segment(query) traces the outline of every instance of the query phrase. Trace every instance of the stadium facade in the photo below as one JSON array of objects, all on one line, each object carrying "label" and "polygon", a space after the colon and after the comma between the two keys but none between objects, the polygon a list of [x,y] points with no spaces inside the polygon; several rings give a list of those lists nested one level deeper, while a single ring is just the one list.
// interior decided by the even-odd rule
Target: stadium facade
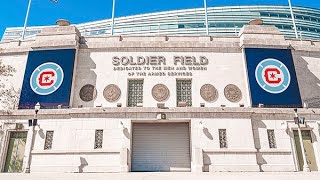
[{"label": "stadium facade", "polygon": [[[318,171],[320,162],[320,41],[313,39],[289,39],[289,34],[273,25],[244,25],[236,36],[220,35],[222,36],[202,35],[204,28],[194,28],[200,31],[192,35],[177,34],[168,35],[148,34],[131,36],[117,35],[82,36],[78,26],[55,26],[41,27],[39,33],[34,37],[23,41],[15,40],[0,42],[0,57],[2,64],[13,66],[12,76],[3,76],[1,88],[20,90],[17,110],[14,101],[1,104],[3,110],[0,115],[0,172],[123,172],[172,171],[201,172],[258,171],[272,172]],[[172,12],[163,12],[163,19],[170,14],[177,14],[195,10],[184,10]],[[313,16],[318,10],[306,8],[294,8],[303,10]],[[316,28],[319,24],[314,20],[311,27]],[[159,17],[162,13],[155,13],[155,17]],[[93,26],[97,27],[97,22],[92,22]],[[180,32],[188,32],[183,27]],[[109,21],[100,21],[105,25]]]},{"label": "stadium facade", "polygon": [[[206,33],[203,8],[189,9],[151,13],[125,17],[115,18],[115,24],[114,35],[135,35],[139,36],[144,35],[205,35]],[[250,20],[259,18],[263,20],[266,25],[275,25],[286,37],[291,38],[295,37],[290,11],[288,6],[225,6],[221,7],[208,7],[208,16],[209,34],[214,36],[218,35],[227,36],[236,36],[243,25],[247,24]],[[299,37],[306,39],[320,39],[320,10],[311,8],[301,7],[293,7],[293,11],[295,15],[297,29],[299,33]],[[111,28],[111,19],[104,20],[85,23],[75,25],[79,30],[82,36],[93,36],[110,34]],[[19,39],[22,34],[22,28],[7,28],[2,39],[4,41]],[[43,27],[28,27],[26,34],[26,38],[34,38],[40,32]]]}]

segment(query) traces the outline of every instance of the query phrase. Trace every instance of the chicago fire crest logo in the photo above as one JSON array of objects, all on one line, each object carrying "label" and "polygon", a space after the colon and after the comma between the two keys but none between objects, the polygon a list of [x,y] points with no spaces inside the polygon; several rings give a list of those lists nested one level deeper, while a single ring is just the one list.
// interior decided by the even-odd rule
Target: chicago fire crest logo
[{"label": "chicago fire crest logo", "polygon": [[43,95],[48,95],[56,91],[61,85],[63,81],[64,77],[63,69],[57,64],[55,63],[49,62],[40,65],[34,70],[30,78],[30,84],[31,88],[36,94]]},{"label": "chicago fire crest logo", "polygon": [[255,73],[256,80],[261,88],[268,92],[273,94],[277,94],[282,92],[286,90],[289,87],[291,78],[290,73],[288,69],[283,63],[278,60],[270,58],[269,58],[262,61],[258,64],[256,68]]}]

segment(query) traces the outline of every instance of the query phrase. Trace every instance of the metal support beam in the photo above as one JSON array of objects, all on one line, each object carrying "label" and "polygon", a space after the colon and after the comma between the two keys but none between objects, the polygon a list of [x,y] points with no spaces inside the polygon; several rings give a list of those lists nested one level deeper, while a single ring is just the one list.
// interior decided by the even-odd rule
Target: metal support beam
[{"label": "metal support beam", "polygon": [[24,40],[26,30],[28,19],[30,9],[32,0],[29,0],[29,1],[28,5],[25,19],[24,26],[22,34],[21,40]]},{"label": "metal support beam", "polygon": [[206,0],[204,0],[204,4],[205,16],[206,32],[206,35],[209,35],[208,19],[207,13],[207,9]]},{"label": "metal support beam", "polygon": [[113,0],[112,11],[112,19],[111,26],[111,30],[110,34],[113,35],[114,27],[114,20],[115,6],[116,0]]},{"label": "metal support beam", "polygon": [[288,0],[290,11],[293,25],[296,38],[297,40],[299,38],[298,35],[296,24],[294,15],[291,3],[291,0]]}]

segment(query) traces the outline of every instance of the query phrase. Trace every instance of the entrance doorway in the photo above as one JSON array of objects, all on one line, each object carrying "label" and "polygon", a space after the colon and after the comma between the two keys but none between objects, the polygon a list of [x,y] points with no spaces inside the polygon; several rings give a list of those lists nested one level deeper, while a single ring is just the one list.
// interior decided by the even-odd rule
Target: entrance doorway
[{"label": "entrance doorway", "polygon": [[27,132],[10,132],[10,137],[7,152],[6,160],[4,170],[4,172],[17,173],[21,172],[23,171],[22,167],[23,165],[23,161],[25,150],[26,141],[27,137]]},{"label": "entrance doorway", "polygon": [[132,128],[132,166],[131,170],[138,172],[165,172],[180,171],[191,172],[190,142],[189,127],[189,123],[133,123]]},{"label": "entrance doorway", "polygon": [[[306,155],[306,159],[311,171],[318,171],[318,168],[316,162],[314,151],[312,138],[310,130],[302,130],[301,132]],[[297,130],[294,130],[294,139],[296,147],[297,157],[298,157],[299,171],[302,171],[303,169],[303,164],[304,166],[302,154],[299,137],[298,132]]]}]

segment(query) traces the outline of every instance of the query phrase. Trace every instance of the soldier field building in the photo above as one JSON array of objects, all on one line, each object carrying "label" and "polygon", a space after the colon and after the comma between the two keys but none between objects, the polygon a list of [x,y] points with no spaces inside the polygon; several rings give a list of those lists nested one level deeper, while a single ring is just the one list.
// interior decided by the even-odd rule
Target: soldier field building
[{"label": "soldier field building", "polygon": [[[0,172],[163,172],[239,172],[273,172],[320,171],[320,38],[310,31],[309,37],[298,39],[292,38],[290,32],[269,23],[263,24],[259,19],[241,26],[234,34],[234,28],[229,29],[233,33],[216,35],[212,32],[208,35],[163,33],[160,28],[153,33],[116,35],[100,34],[87,36],[83,26],[71,25],[41,27],[35,35],[22,41],[11,39],[7,34],[0,43],[0,59],[3,65],[13,67],[12,76],[0,76],[6,88],[11,87],[19,92],[17,105],[1,102],[0,123]],[[318,22],[312,28],[320,27]]]}]

